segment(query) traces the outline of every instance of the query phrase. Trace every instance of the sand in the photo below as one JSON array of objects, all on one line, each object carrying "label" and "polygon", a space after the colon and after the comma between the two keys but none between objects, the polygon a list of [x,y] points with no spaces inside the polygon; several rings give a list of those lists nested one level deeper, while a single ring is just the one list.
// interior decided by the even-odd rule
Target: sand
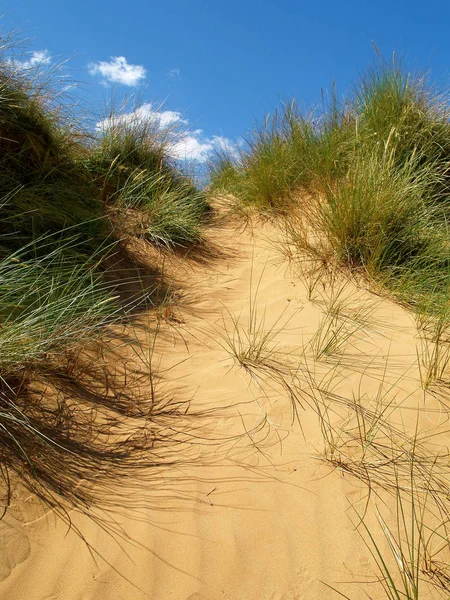
[{"label": "sand", "polygon": [[[177,291],[178,306],[165,308],[152,360],[161,377],[159,387],[170,400],[189,402],[189,412],[172,423],[166,417],[165,426],[174,430],[176,442],[154,447],[163,464],[130,477],[109,492],[108,506],[95,508],[95,520],[73,510],[70,516],[80,535],[30,497],[17,494],[0,526],[0,599],[5,600],[304,600],[339,598],[327,585],[336,587],[351,598],[384,598],[380,586],[372,583],[376,569],[367,547],[351,520],[367,490],[358,480],[321,460],[325,445],[316,412],[305,404],[298,406],[298,420],[292,418],[292,403],[282,382],[268,369],[247,370],[236,363],[226,343],[249,331],[249,320],[277,334],[269,342],[282,372],[301,362],[300,382],[312,376],[323,383],[330,373],[338,373],[333,392],[350,398],[356,392],[374,399],[382,381],[391,383],[402,409],[398,409],[399,421],[414,426],[417,404],[425,402],[416,361],[417,331],[409,314],[399,306],[348,283],[345,292],[359,306],[372,302],[370,321],[342,348],[340,366],[331,360],[315,360],[309,344],[324,315],[324,299],[332,292],[321,282],[308,298],[308,280],[293,271],[273,243],[277,234],[271,224],[240,231],[229,225],[211,232],[219,255],[205,260],[170,259],[165,267],[182,285]],[[421,430],[439,427],[443,419],[438,400],[430,395],[420,420]],[[155,310],[138,318],[143,347],[151,347]],[[366,516],[369,524],[376,525],[374,510]],[[431,589],[426,591],[426,598],[440,597]]]}]

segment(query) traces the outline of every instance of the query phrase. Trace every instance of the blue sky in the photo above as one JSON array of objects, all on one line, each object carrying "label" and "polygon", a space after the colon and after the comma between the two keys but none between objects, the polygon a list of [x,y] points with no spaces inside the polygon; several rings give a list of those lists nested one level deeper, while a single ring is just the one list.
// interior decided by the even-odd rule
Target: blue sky
[{"label": "blue sky", "polygon": [[165,119],[183,120],[183,127],[189,131],[179,152],[191,152],[194,158],[205,160],[213,147],[235,141],[251,129],[256,119],[274,108],[280,100],[296,97],[305,108],[320,100],[321,89],[329,90],[334,79],[340,93],[345,93],[374,56],[372,40],[386,57],[396,50],[413,67],[430,68],[434,79],[441,85],[447,85],[450,62],[450,3],[446,0],[409,0],[303,1],[281,0],[270,2],[250,0],[171,1],[133,0],[72,0],[11,0],[4,7],[3,29],[18,27],[31,42],[24,60],[55,61],[68,58],[71,78],[84,83],[80,91],[92,106],[99,107],[114,95],[117,104],[124,95],[139,94],[145,105],[143,115],[150,115],[155,105],[164,101]]}]

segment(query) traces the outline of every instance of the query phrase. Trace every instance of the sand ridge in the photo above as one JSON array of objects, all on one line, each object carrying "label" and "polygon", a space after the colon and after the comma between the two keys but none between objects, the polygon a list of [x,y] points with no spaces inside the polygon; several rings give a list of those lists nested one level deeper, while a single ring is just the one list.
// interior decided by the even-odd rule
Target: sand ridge
[{"label": "sand ridge", "polygon": [[[321,283],[310,298],[307,285],[289,269],[273,243],[276,232],[270,224],[239,232],[230,226],[214,231],[215,241],[224,251],[217,260],[167,265],[184,285],[181,294],[185,298],[163,322],[153,355],[168,394],[190,403],[186,419],[173,427],[191,427],[170,451],[177,459],[130,481],[130,486],[114,508],[96,509],[96,521],[74,511],[71,516],[85,540],[48,512],[35,521],[26,516],[21,520],[16,503],[0,524],[3,546],[0,561],[0,597],[4,600],[145,600],[310,600],[339,597],[323,581],[356,599],[369,592],[371,598],[383,598],[379,588],[365,582],[366,577],[373,579],[374,568],[369,552],[349,518],[349,506],[365,495],[364,485],[320,460],[324,440],[316,413],[298,398],[298,420],[292,418],[292,401],[282,380],[272,377],[270,370],[245,368],[236,364],[229,346],[244,346],[249,329],[275,332],[269,344],[282,369],[298,364],[297,379],[302,382],[312,375],[324,385],[330,373],[340,373],[332,387],[333,394],[349,397],[355,389],[368,396],[375,396],[381,384],[388,382],[411,409],[423,398],[417,366],[415,326],[407,312],[390,301],[378,299],[351,283],[344,283],[356,306],[371,302],[370,326],[366,322],[339,352],[339,367],[331,361],[315,360],[313,340],[323,321],[326,285]],[[439,403],[430,398],[423,419],[423,428],[440,425]],[[155,320],[152,314],[140,317],[143,348],[152,344],[145,337],[146,319]],[[427,598],[440,597],[430,590]]]}]

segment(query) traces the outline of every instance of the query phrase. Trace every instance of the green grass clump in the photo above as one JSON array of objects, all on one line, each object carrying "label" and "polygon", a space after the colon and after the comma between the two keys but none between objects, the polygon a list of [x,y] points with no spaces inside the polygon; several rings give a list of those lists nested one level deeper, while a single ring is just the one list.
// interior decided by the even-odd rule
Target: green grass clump
[{"label": "green grass clump", "polygon": [[341,159],[346,150],[349,134],[349,117],[346,112],[340,114],[335,100],[329,114],[325,113],[304,117],[294,103],[284,105],[282,109],[267,117],[262,124],[255,129],[245,148],[241,150],[237,158],[221,153],[210,164],[210,188],[212,193],[225,193],[234,195],[238,201],[247,206],[254,206],[262,210],[273,210],[285,212],[294,204],[299,193],[303,190],[315,189],[319,183],[330,175],[342,170]]},{"label": "green grass clump", "polygon": [[[56,235],[45,235],[0,259],[0,467],[3,480],[3,489],[8,496],[12,483],[11,474],[15,473],[22,483],[50,504],[54,506],[54,494],[61,494],[76,505],[82,501],[82,496],[76,492],[76,482],[66,489],[63,480],[78,482],[77,472],[84,459],[83,452],[90,452],[89,446],[99,437],[99,427],[88,423],[81,431],[76,431],[78,418],[86,409],[74,403],[72,409],[68,409],[64,397],[56,399],[52,381],[58,371],[69,376],[68,358],[71,352],[105,333],[105,328],[125,315],[126,310],[120,306],[114,291],[117,286],[116,282],[107,283],[99,266],[107,248],[99,250],[97,254],[84,257],[86,239],[77,240],[73,229],[67,229]],[[38,377],[44,378],[46,386],[39,396],[31,390]],[[93,394],[92,399],[94,405],[102,399]],[[79,439],[85,440],[83,451]]]},{"label": "green grass clump", "polygon": [[[124,284],[141,289],[141,282],[127,280],[113,268],[127,251],[124,243],[118,260],[111,258],[122,239],[137,236],[165,246],[188,245],[200,240],[209,206],[205,195],[170,156],[169,133],[149,122],[130,123],[121,118],[111,121],[111,127],[98,131],[85,132],[75,114],[40,73],[22,69],[18,62],[7,57],[11,49],[5,46],[0,52],[0,450],[0,472],[5,478],[7,493],[10,485],[9,472],[17,473],[27,485],[48,501],[55,494],[66,494],[76,505],[85,495],[78,490],[80,472],[92,459],[100,472],[106,459],[110,466],[120,459],[133,461],[127,454],[127,444],[109,442],[111,424],[120,422],[116,417],[97,423],[95,416],[99,410],[122,411],[117,397],[111,399],[101,396],[102,381],[77,404],[75,390],[86,385],[81,371],[76,382],[70,366],[70,355],[81,356],[84,346],[111,330],[110,324],[127,319],[129,310],[150,292],[143,290],[126,301],[121,293]],[[36,394],[33,385],[39,378],[46,381],[45,391]],[[141,452],[145,439],[133,430],[137,450]],[[66,385],[72,385],[69,407],[64,391]],[[108,396],[111,383],[105,371],[104,385]]]},{"label": "green grass clump", "polygon": [[4,61],[0,66],[0,183],[2,194],[0,229],[2,247],[12,252],[28,244],[31,239],[69,227],[76,226],[83,228],[85,240],[101,235],[105,222],[99,219],[102,213],[97,190],[85,167],[84,158],[86,151],[83,146],[84,134],[74,128],[68,118],[63,118],[61,110],[48,105],[45,92],[19,71],[13,71]]},{"label": "green grass clump", "polygon": [[[301,218],[292,220],[291,231],[295,240],[304,243],[313,229],[321,242],[313,251],[327,261],[332,255],[340,264],[359,269],[389,288],[401,301],[414,306],[426,304],[437,306],[428,297],[439,298],[437,304],[442,306],[448,296],[448,251],[450,239],[447,226],[449,215],[450,110],[447,98],[435,92],[424,76],[407,73],[395,59],[391,64],[380,59],[361,79],[347,100],[338,102],[334,91],[332,101],[319,112],[305,118],[292,104],[284,106],[281,112],[266,120],[253,134],[247,147],[235,161],[223,156],[211,169],[211,192],[234,195],[239,203],[260,209],[300,214]],[[293,230],[299,227],[306,227],[305,233]],[[312,250],[311,245],[305,245],[304,251]]]},{"label": "green grass clump", "polygon": [[124,114],[110,119],[106,128],[88,135],[79,125],[70,109],[55,98],[57,94],[50,84],[43,83],[42,73],[22,71],[19,63],[7,57],[12,48],[5,45],[0,56],[0,335],[3,352],[0,361],[0,377],[5,377],[46,355],[54,347],[62,348],[104,323],[104,311],[116,314],[109,302],[114,285],[103,282],[104,259],[114,248],[116,242],[128,235],[141,235],[153,242],[170,246],[191,244],[199,240],[208,208],[206,197],[170,157],[171,132],[148,120],[129,121]]},{"label": "green grass clump", "polygon": [[[149,225],[157,233],[148,236],[150,240],[163,240],[166,245],[188,244],[198,240],[203,222],[209,207],[205,196],[170,156],[170,146],[176,134],[168,129],[161,129],[157,116],[152,119],[127,120],[125,115],[115,115],[105,121],[104,127],[95,134],[84,132],[64,106],[50,102],[51,90],[47,91],[34,79],[0,56],[0,181],[3,205],[0,225],[1,245],[6,252],[17,250],[26,245],[35,237],[55,233],[69,227],[76,227],[93,252],[106,236],[115,235],[108,217],[110,207],[127,206],[132,195],[133,209],[140,209]],[[134,193],[139,179],[139,201]]]},{"label": "green grass clump", "polygon": [[159,171],[153,173],[139,170],[132,173],[119,191],[113,205],[116,217],[121,224],[124,230],[162,246],[178,246],[185,247],[199,241],[202,236],[202,230],[209,208],[203,192],[197,190],[190,182],[181,180],[176,182],[169,179]]},{"label": "green grass clump", "polygon": [[233,195],[246,206],[255,206],[261,210],[274,209],[283,211],[288,205],[293,194],[300,186],[310,181],[312,175],[308,163],[310,155],[303,150],[314,145],[316,138],[315,130],[308,122],[294,117],[296,110],[294,106],[289,106],[271,116],[267,117],[262,126],[255,130],[246,150],[242,150],[238,159],[234,159],[221,153],[211,164],[211,191],[215,193],[227,193]]},{"label": "green grass clump", "polygon": [[419,149],[423,165],[447,160],[450,154],[450,134],[448,102],[444,95],[438,94],[429,84],[426,76],[419,74],[415,75],[405,72],[396,61],[391,64],[383,62],[368,70],[354,91],[352,105],[358,121],[357,143],[372,149],[377,148],[382,153],[388,140],[395,146],[398,165],[402,165],[415,152]]},{"label": "green grass clump", "polygon": [[347,176],[326,187],[324,194],[325,200],[320,212],[322,233],[327,237],[339,260],[351,266],[362,267],[372,275],[409,264],[419,256],[423,256],[438,249],[436,244],[440,211],[432,206],[433,185],[436,180],[435,173],[426,165],[421,167],[419,158],[412,156],[399,167],[396,163],[396,154],[388,151],[380,156],[375,152],[370,156],[356,155]]},{"label": "green grass clump", "polygon": [[2,350],[0,364],[0,378],[6,379],[42,359],[51,351],[70,345],[101,325],[107,312],[114,313],[100,267],[106,248],[112,244],[111,231],[101,203],[97,186],[86,167],[87,138],[82,130],[74,125],[70,114],[50,100],[52,90],[43,86],[37,73],[25,74],[18,65],[1,55],[0,62],[0,343]]},{"label": "green grass clump", "polygon": [[104,282],[98,267],[102,255],[89,257],[85,262],[81,261],[76,239],[68,230],[64,239],[57,243],[49,236],[34,241],[32,247],[25,247],[0,260],[0,350],[0,377],[4,379],[48,359],[49,353],[57,353],[93,334],[117,316],[118,307],[112,294],[112,285]]},{"label": "green grass clump", "polygon": [[89,157],[88,166],[94,177],[102,189],[102,196],[120,222],[130,222],[132,231],[156,243],[168,246],[186,246],[200,240],[202,227],[210,208],[205,194],[197,188],[192,179],[182,172],[170,157],[170,145],[176,137],[177,133],[170,130],[160,131],[155,123],[141,119],[127,120],[118,115],[111,117],[103,127]]}]

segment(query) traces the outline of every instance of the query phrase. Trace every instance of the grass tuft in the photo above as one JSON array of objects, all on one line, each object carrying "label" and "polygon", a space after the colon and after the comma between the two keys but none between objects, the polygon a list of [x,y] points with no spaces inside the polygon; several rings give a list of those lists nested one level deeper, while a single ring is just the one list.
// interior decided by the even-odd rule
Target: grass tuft
[{"label": "grass tuft", "polygon": [[[137,417],[143,417],[142,423],[125,423],[130,410],[121,405],[126,392],[110,395],[110,390],[121,387],[120,375],[96,374],[91,390],[86,389],[93,369],[83,354],[107,335],[114,338],[112,324],[128,321],[130,310],[150,294],[136,275],[136,282],[119,265],[132,262],[135,273],[141,270],[131,254],[126,256],[129,238],[141,237],[151,243],[168,247],[193,245],[201,239],[209,208],[205,195],[170,155],[171,132],[161,127],[157,115],[155,121],[131,120],[124,115],[113,115],[100,130],[85,131],[85,119],[56,88],[54,73],[22,68],[15,56],[15,42],[6,41],[0,49],[0,471],[9,490],[11,471],[53,506],[66,494],[74,505],[92,497],[94,492],[77,490],[80,479],[88,479],[89,459],[95,472],[113,475],[124,467],[140,463],[140,454],[151,445],[150,420],[143,404]],[[127,286],[141,290],[132,300],[124,298]],[[124,337],[122,344],[136,343]],[[149,453],[145,465],[153,464]],[[152,408],[159,400],[152,396]]]},{"label": "grass tuft", "polygon": [[368,69],[345,101],[339,103],[334,87],[331,100],[309,115],[302,114],[293,103],[284,105],[257,127],[237,159],[222,155],[211,168],[211,193],[234,195],[240,205],[287,214],[291,225],[287,227],[291,245],[298,245],[299,253],[308,253],[318,260],[357,271],[386,288],[400,301],[413,307],[428,305],[445,309],[449,277],[448,249],[450,240],[447,224],[449,220],[449,179],[450,133],[448,99],[434,90],[425,76],[406,72],[398,60],[389,62],[379,58],[373,67]]}]

